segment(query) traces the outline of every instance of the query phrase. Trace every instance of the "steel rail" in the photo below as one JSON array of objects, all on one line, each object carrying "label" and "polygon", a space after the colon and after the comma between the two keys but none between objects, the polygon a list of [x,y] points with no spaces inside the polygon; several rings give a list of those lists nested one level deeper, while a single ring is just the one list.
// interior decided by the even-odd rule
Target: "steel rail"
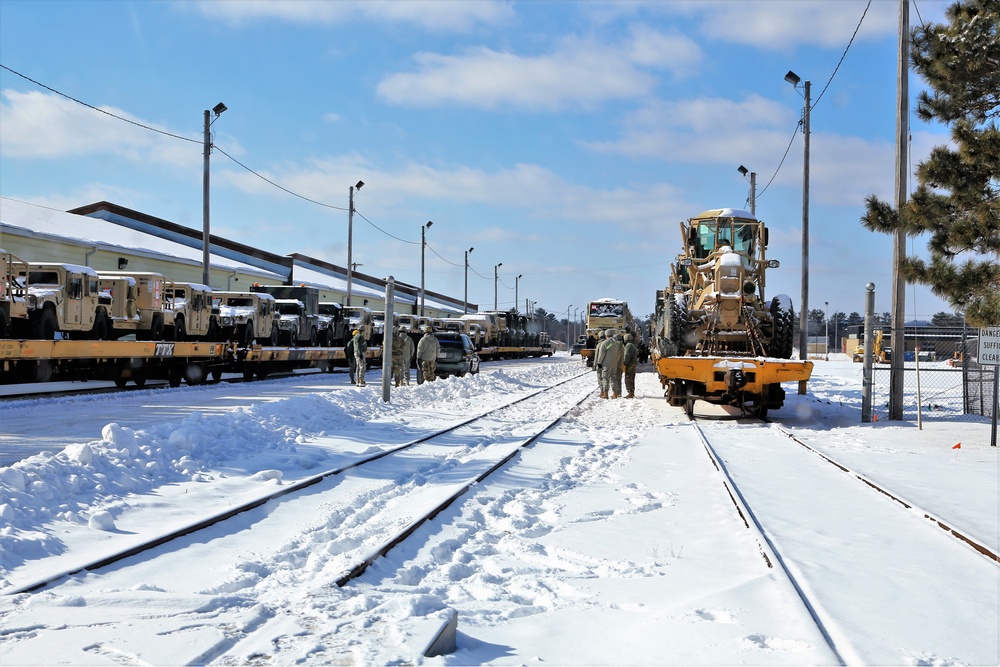
[{"label": "steel rail", "polygon": [[953,537],[957,539],[992,561],[1000,564],[1000,554],[987,546],[981,541],[964,534],[930,512],[923,509],[914,503],[893,492],[865,475],[836,460],[806,443],[784,428],[776,424],[769,422],[769,426],[843,472],[850,475],[909,510],[921,515]]},{"label": "steel rail", "polygon": [[[247,502],[108,556],[46,576],[44,579],[3,591],[3,595],[13,595],[35,591],[68,576],[99,569],[204,529],[261,506],[272,500],[304,490],[324,480],[441,436],[507,408],[527,400],[589,374],[585,371],[483,412],[428,434],[355,461],[347,465],[322,472],[299,481],[284,488]],[[549,425],[539,435],[549,429]]]},{"label": "steel rail", "polygon": [[777,563],[794,589],[840,665],[847,665],[837,641],[833,637],[828,626],[832,626],[831,619],[826,619],[818,604],[812,600],[803,583],[799,581],[751,508],[727,467],[696,420],[690,421],[710,458],[723,478],[723,482],[740,516],[747,528],[754,532],[761,552],[769,568],[774,568],[773,563]]}]

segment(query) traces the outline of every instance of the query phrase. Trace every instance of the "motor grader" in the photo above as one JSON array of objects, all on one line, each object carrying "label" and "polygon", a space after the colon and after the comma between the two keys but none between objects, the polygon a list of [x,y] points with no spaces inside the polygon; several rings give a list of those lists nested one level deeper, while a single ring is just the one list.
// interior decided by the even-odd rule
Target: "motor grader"
[{"label": "motor grader", "polygon": [[654,363],[671,404],[686,406],[691,415],[695,400],[738,406],[743,412],[765,417],[767,410],[783,406],[784,394],[779,383],[809,379],[811,362],[788,361],[792,355],[794,314],[791,300],[786,294],[766,298],[766,270],[780,267],[777,260],[767,259],[768,231],[765,224],[747,211],[727,208],[706,211],[681,223],[682,250],[672,265],[668,287],[657,293],[655,328]]}]

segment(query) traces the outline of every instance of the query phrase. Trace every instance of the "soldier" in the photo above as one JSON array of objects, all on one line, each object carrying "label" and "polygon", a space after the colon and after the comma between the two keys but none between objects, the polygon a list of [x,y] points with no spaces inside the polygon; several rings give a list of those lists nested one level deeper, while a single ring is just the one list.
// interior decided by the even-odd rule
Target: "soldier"
[{"label": "soldier", "polygon": [[423,336],[418,343],[416,350],[418,366],[418,384],[422,384],[424,380],[430,382],[435,380],[436,362],[439,350],[439,342],[432,332],[432,327],[425,326]]},{"label": "soldier", "polygon": [[633,342],[633,335],[629,333],[624,334],[624,358],[623,362],[625,387],[627,392],[626,398],[635,398],[635,376],[639,353],[637,348]]},{"label": "soldier", "polygon": [[354,351],[354,339],[352,333],[352,337],[348,339],[348,341],[344,349],[344,353],[348,364],[350,383],[355,385],[356,381],[355,377],[356,373],[356,363]]},{"label": "soldier", "polygon": [[[392,353],[392,376],[395,387],[400,387],[403,382],[403,367],[406,348],[405,338],[408,337],[398,327],[393,330]],[[408,373],[408,358],[406,372]]]},{"label": "soldier", "polygon": [[360,330],[354,330],[352,339],[355,363],[355,372],[358,386],[366,386],[365,378],[366,362],[367,342]]},{"label": "soldier", "polygon": [[403,337],[405,345],[403,368],[403,376],[404,384],[409,385],[410,383],[410,367],[415,355],[415,344],[411,335],[407,332],[403,331]]},{"label": "soldier", "polygon": [[597,344],[595,363],[599,374],[601,391],[600,397],[605,399],[609,398],[609,390],[611,390],[611,398],[619,398],[621,391],[621,378],[623,355],[623,348],[620,342],[616,340],[612,331],[608,330],[605,334],[605,339]]}]

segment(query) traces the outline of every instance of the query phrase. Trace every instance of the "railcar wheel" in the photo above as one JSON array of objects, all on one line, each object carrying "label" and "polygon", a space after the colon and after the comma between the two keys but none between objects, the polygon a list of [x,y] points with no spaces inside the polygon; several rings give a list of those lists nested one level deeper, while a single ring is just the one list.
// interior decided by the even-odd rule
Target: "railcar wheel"
[{"label": "railcar wheel", "polygon": [[118,376],[120,377],[115,378],[114,382],[117,388],[124,388],[127,384],[128,379],[122,376]]}]

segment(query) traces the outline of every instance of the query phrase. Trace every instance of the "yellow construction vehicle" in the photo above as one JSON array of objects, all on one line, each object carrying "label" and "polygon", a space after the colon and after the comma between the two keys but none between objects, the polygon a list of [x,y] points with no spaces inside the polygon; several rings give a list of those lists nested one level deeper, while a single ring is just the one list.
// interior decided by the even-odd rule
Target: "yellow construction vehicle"
[{"label": "yellow construction vehicle", "polygon": [[[873,333],[873,360],[877,363],[889,363],[891,360],[891,347],[884,345],[884,332],[880,329],[876,329]],[[863,362],[864,358],[864,344],[857,345],[852,357],[853,362]]]},{"label": "yellow construction vehicle", "polygon": [[668,288],[657,292],[655,335],[651,351],[657,372],[671,405],[685,406],[691,416],[696,399],[740,408],[742,412],[764,417],[769,409],[782,407],[785,394],[779,383],[807,381],[811,374],[812,362],[792,360],[794,314],[791,299],[785,295],[765,298],[765,270],[779,267],[779,262],[764,256],[769,237],[764,223],[745,210],[713,208],[681,223],[683,249],[672,266]]}]

